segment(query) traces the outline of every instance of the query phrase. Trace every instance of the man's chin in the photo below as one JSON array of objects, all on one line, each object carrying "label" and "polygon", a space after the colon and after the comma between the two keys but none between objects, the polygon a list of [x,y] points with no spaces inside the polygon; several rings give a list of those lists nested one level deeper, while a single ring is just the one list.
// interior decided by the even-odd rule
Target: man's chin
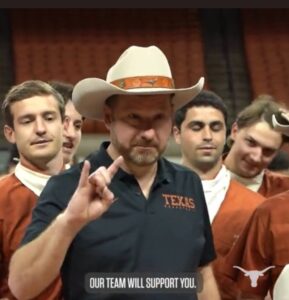
[{"label": "man's chin", "polygon": [[62,148],[62,152],[64,156],[71,156],[72,157],[74,153],[74,149],[66,148]]},{"label": "man's chin", "polygon": [[148,166],[154,164],[158,160],[159,156],[160,155],[155,154],[153,155],[135,154],[130,156],[130,160],[137,165],[142,166]]},{"label": "man's chin", "polygon": [[262,172],[260,171],[252,172],[251,169],[250,171],[244,172],[242,176],[242,177],[250,179],[251,178],[253,178],[257,176]]},{"label": "man's chin", "polygon": [[65,164],[71,162],[71,161],[73,158],[73,154],[70,152],[62,151],[63,155],[63,160]]}]

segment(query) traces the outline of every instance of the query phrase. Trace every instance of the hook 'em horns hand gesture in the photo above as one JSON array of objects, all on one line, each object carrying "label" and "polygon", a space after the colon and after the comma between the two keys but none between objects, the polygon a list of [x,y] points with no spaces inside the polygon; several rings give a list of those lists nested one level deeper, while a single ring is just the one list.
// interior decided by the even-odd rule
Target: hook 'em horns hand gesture
[{"label": "hook 'em horns hand gesture", "polygon": [[66,219],[70,225],[80,230],[84,226],[91,221],[99,218],[103,213],[107,211],[115,199],[113,194],[108,187],[112,179],[117,172],[120,166],[123,162],[123,157],[120,156],[107,168],[103,166],[99,168],[89,176],[90,165],[89,161],[84,161],[78,185],[64,213],[66,215]]}]

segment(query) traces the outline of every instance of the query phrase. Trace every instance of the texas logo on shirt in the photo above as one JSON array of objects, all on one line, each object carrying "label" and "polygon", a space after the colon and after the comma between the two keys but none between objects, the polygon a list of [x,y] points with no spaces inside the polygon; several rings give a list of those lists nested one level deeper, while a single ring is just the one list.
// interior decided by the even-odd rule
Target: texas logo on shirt
[{"label": "texas logo on shirt", "polygon": [[162,194],[162,195],[164,199],[164,207],[168,208],[172,208],[190,210],[194,210],[195,208],[195,203],[193,198],[188,197],[179,195],[167,194]]}]

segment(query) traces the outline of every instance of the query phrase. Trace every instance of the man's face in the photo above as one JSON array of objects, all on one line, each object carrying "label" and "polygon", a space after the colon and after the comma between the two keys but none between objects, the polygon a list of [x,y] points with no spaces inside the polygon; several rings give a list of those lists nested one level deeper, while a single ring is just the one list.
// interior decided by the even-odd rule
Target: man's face
[{"label": "man's face", "polygon": [[59,110],[58,103],[54,97],[44,95],[46,96],[36,96],[13,103],[10,108],[13,116],[13,122],[14,128],[5,125],[4,130],[6,138],[12,143],[16,143],[20,156],[21,162],[25,164],[38,166],[40,164],[42,165],[49,162],[59,154],[62,146],[62,142],[63,126]]},{"label": "man's face", "polygon": [[116,154],[123,156],[126,162],[140,166],[145,166],[154,164],[165,150],[172,126],[172,107],[168,95],[159,95],[139,96],[119,96],[111,108],[106,107],[105,112],[105,118],[106,124],[110,131],[111,144]]},{"label": "man's face", "polygon": [[181,146],[182,155],[183,162],[186,166],[199,169],[200,170],[207,171],[214,167],[222,158],[222,153],[226,138],[226,129],[224,117],[222,112],[212,107],[200,106],[202,107],[193,107],[188,109],[184,120],[180,129],[174,126],[174,136],[177,144]]},{"label": "man's face", "polygon": [[76,110],[72,102],[73,101],[68,101],[65,107],[65,116],[63,136],[63,145],[62,149],[63,153],[64,163],[69,163],[73,161],[73,158],[77,150],[80,143],[81,139],[82,132],[81,132],[83,121],[83,119],[79,112]]},{"label": "man's face", "polygon": [[233,159],[233,164],[232,171],[238,175],[244,177],[251,178],[257,175],[265,169],[273,159],[282,143],[282,138],[281,134],[271,129],[268,123],[264,121],[261,121],[251,126],[240,129],[238,129],[236,124],[232,127],[231,137],[234,142],[230,151]]}]

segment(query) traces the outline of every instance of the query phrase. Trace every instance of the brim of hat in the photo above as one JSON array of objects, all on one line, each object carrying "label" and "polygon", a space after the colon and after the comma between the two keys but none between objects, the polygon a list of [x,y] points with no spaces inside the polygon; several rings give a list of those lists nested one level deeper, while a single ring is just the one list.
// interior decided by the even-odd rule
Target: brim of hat
[{"label": "brim of hat", "polygon": [[276,131],[280,132],[285,135],[288,136],[289,136],[289,125],[285,125],[278,122],[275,115],[272,115],[272,121],[273,127],[274,127]]},{"label": "brim of hat", "polygon": [[125,90],[108,83],[102,79],[94,78],[87,78],[78,82],[73,89],[72,100],[76,108],[82,116],[90,119],[103,120],[103,108],[106,100],[113,95],[143,95],[166,94],[173,94],[172,100],[174,104],[174,109],[177,110],[191,100],[202,90],[204,83],[204,78],[200,77],[198,83],[191,87],[187,88],[175,89],[153,88],[142,88]]}]

